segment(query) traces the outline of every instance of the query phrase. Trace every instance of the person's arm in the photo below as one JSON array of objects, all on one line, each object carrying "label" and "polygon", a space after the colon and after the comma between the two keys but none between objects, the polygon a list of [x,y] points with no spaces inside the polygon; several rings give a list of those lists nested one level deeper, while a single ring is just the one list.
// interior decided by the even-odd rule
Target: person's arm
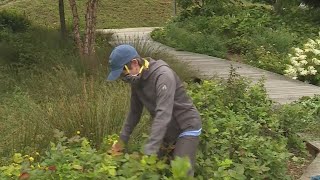
[{"label": "person's arm", "polygon": [[140,120],[143,108],[143,104],[142,103],[139,99],[133,87],[132,86],[131,91],[130,110],[128,114],[127,118],[122,128],[120,135],[120,139],[126,144],[128,143],[130,136],[134,128],[135,128],[139,121]]},{"label": "person's arm", "polygon": [[150,136],[147,143],[145,147],[145,154],[149,155],[154,154],[158,152],[166,132],[168,124],[172,118],[172,113],[173,109],[175,92],[176,88],[176,81],[174,75],[171,71],[167,71],[159,76],[156,83],[156,104],[155,117],[154,117]]}]

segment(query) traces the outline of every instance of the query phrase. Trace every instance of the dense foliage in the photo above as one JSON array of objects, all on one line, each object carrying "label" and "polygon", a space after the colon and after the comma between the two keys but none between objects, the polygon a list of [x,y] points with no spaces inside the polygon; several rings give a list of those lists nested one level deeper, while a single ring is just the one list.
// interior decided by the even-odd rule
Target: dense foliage
[{"label": "dense foliage", "polygon": [[[196,179],[245,179],[252,178],[259,179],[272,178],[290,179],[287,167],[287,163],[294,160],[296,164],[304,163],[305,152],[302,141],[297,137],[296,133],[305,130],[306,124],[310,123],[310,117],[315,117],[311,112],[319,112],[319,107],[316,111],[310,100],[306,103],[299,104],[278,109],[273,109],[273,104],[267,97],[262,82],[252,85],[245,79],[239,76],[232,69],[228,81],[214,80],[206,80],[199,84],[187,84],[188,92],[193,99],[195,104],[200,111],[203,121],[203,131],[197,157]],[[89,145],[88,139],[81,138],[77,135],[67,140],[61,132],[56,132],[57,144],[52,143],[45,156],[35,157],[35,152],[30,156],[15,155],[13,164],[1,167],[4,178],[19,176],[32,176],[46,179],[63,178],[86,178],[97,179],[110,178],[118,179],[132,177],[136,178],[167,179],[183,179],[189,166],[185,160],[179,159],[172,162],[171,166],[163,160],[158,160],[154,157],[148,157],[134,151],[139,150],[138,146],[129,148],[129,154],[119,154],[108,150],[115,140],[117,136],[110,136],[103,141],[98,150]],[[298,123],[300,119],[295,112],[305,117],[306,113],[301,114],[303,108],[310,105],[314,108],[309,113],[309,120],[295,124],[294,118],[289,120],[287,116],[296,115]],[[137,141],[139,146],[143,146],[143,141]],[[296,110],[301,108],[300,112]]]},{"label": "dense foliage", "polygon": [[[104,80],[106,72],[105,58],[112,48],[107,45],[108,38],[98,37],[97,57],[104,68],[95,74],[87,74],[79,59],[73,52],[72,40],[61,40],[57,31],[22,26],[15,30],[11,28],[15,22],[6,23],[0,31],[0,133],[0,158],[0,179],[9,179],[76,179],[186,179],[186,174],[189,164],[184,159],[177,159],[169,164],[163,159],[159,160],[153,156],[145,156],[138,151],[143,144],[143,133],[147,133],[149,122],[146,113],[134,133],[127,153],[119,154],[108,150],[116,139],[114,134],[119,132],[127,110],[129,88],[121,82],[107,83]],[[296,133],[319,129],[319,97],[307,98],[291,105],[275,107],[273,102],[268,98],[262,82],[254,84],[239,76],[231,69],[228,81],[218,79],[206,80],[200,83],[187,83],[186,87],[195,104],[200,111],[203,123],[203,131],[198,153],[195,178],[200,179],[290,179],[286,164],[290,161],[299,165],[305,161],[304,145]],[[187,81],[192,76],[197,75],[186,67],[161,51],[152,53],[145,43],[139,51],[144,55],[167,60],[183,79]],[[206,39],[200,33],[192,37],[199,47]],[[200,17],[196,23],[205,25],[205,17]],[[237,30],[241,33],[251,29],[245,26]],[[212,35],[211,40],[218,42],[223,42]],[[277,48],[289,48],[284,45],[277,44]],[[210,50],[211,46],[207,45],[205,50]],[[191,30],[198,27],[190,26]],[[235,33],[229,29],[228,33]],[[217,23],[223,22],[221,18]],[[239,19],[236,23],[241,24]]]},{"label": "dense foliage", "polygon": [[[303,7],[295,5],[282,9],[283,13],[276,12],[271,6],[258,4],[246,3],[239,1],[219,1],[219,3],[214,3],[217,1],[191,1],[194,3],[189,4],[183,1],[186,5],[181,4],[183,8],[181,14],[170,22],[162,29],[155,30],[152,34],[153,39],[175,48],[239,61],[281,74],[284,74],[290,59],[288,55],[291,51],[293,47],[298,48],[303,48],[303,45],[307,43],[309,39],[316,39],[320,30],[320,10]],[[318,80],[311,83],[317,84]],[[206,2],[204,5],[200,2]]]}]

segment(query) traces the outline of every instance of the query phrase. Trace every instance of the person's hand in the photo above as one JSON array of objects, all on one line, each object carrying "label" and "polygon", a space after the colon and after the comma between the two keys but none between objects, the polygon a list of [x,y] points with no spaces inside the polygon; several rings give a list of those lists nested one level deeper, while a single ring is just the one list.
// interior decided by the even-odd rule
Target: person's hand
[{"label": "person's hand", "polygon": [[108,152],[113,156],[115,156],[122,155],[123,153],[124,148],[124,144],[122,140],[118,139],[119,140],[116,140],[113,144],[111,148]]}]

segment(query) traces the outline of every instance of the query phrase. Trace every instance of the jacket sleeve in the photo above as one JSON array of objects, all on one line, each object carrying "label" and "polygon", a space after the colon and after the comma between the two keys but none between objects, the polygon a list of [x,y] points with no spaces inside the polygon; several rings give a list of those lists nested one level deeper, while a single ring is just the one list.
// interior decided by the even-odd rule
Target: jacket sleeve
[{"label": "jacket sleeve", "polygon": [[143,108],[143,104],[142,103],[139,99],[133,87],[131,87],[131,92],[130,109],[127,118],[123,126],[120,135],[120,139],[125,142],[123,143],[128,143],[129,139],[130,136],[134,128],[135,128],[139,121],[140,120]]},{"label": "jacket sleeve", "polygon": [[172,113],[173,109],[175,92],[176,88],[176,81],[173,72],[169,71],[166,72],[162,74],[160,74],[156,82],[156,102],[155,117],[154,117],[151,129],[151,133],[147,143],[145,147],[145,154],[149,155],[154,154],[158,152],[166,132],[168,124],[172,118]]}]

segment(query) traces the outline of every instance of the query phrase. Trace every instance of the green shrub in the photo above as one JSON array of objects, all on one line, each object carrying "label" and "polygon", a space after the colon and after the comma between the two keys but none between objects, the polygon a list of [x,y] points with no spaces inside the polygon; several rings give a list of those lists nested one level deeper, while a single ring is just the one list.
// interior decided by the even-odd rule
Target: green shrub
[{"label": "green shrub", "polygon": [[206,54],[218,57],[225,57],[226,52],[227,50],[225,44],[223,41],[222,37],[216,34],[206,34],[199,32],[193,33],[195,32],[190,32],[182,28],[171,26],[172,27],[168,27],[160,32],[160,30],[157,31],[157,33],[153,33],[152,37],[154,38],[158,38],[160,39],[165,34],[166,34],[166,38],[159,41],[164,42],[165,42],[170,46],[174,47],[179,50],[193,51],[194,52]]},{"label": "green shrub", "polygon": [[227,10],[232,11],[232,5],[236,4],[240,4],[242,3],[237,1],[219,0],[212,0],[202,1],[184,0],[178,0],[177,2],[178,4],[183,10],[182,14],[189,16],[186,14],[190,13],[190,15],[198,15],[211,16],[217,14],[221,14],[225,12]]},{"label": "green shrub", "polygon": [[25,18],[24,16],[16,14],[17,13],[5,11],[0,11],[0,31],[4,29],[8,29],[14,32],[22,32],[27,30],[30,25],[30,21]]},{"label": "green shrub", "polygon": [[[301,99],[298,103],[302,105],[305,109],[309,110],[310,113],[315,117],[320,117],[320,95],[316,95],[313,97],[305,97]],[[306,121],[307,121],[308,118],[302,118]],[[312,119],[311,117],[310,119]]]},{"label": "green shrub", "polygon": [[[262,82],[251,86],[246,79],[238,76],[232,69],[228,81],[212,80],[206,80],[201,84],[191,84],[187,86],[188,92],[192,97],[195,104],[200,111],[203,122],[203,129],[197,157],[196,178],[201,179],[218,178],[216,179],[228,178],[247,179],[251,178],[260,179],[288,178],[286,163],[292,155],[288,149],[304,152],[301,139],[294,136],[298,129],[294,128],[294,122],[298,121],[300,116],[295,119],[287,118],[294,113],[299,113],[294,107],[274,110],[272,101],[268,99]],[[107,100],[96,94],[101,91],[101,87],[92,91],[95,86],[87,78],[88,87],[80,82],[75,82],[86,89],[87,94],[76,95],[77,89],[73,90],[79,101],[73,101],[64,105],[66,101],[57,103],[64,107],[52,107],[52,102],[43,109],[34,103],[30,103],[26,95],[17,93],[16,103],[9,105],[17,109],[21,107],[20,113],[26,118],[35,118],[39,115],[45,120],[55,116],[60,116],[55,120],[45,121],[39,126],[34,125],[35,120],[29,120],[22,124],[28,127],[28,123],[34,127],[47,127],[43,133],[49,133],[52,141],[53,134],[49,131],[55,127],[70,127],[66,131],[69,136],[75,136],[68,140],[58,131],[55,136],[59,140],[57,144],[52,143],[46,155],[42,157],[35,156],[37,149],[29,150],[31,156],[23,157],[20,153],[14,156],[14,164],[10,164],[0,167],[3,172],[2,178],[7,179],[11,177],[27,174],[38,179],[63,178],[91,178],[95,179],[128,177],[139,178],[164,178],[183,179],[188,166],[185,161],[175,161],[171,163],[171,168],[162,161],[152,157],[140,156],[135,153],[123,155],[112,152],[106,153],[112,144],[116,137],[103,138],[109,134],[116,133],[119,129],[121,120],[107,126],[110,131],[106,130],[105,135],[99,134],[100,142],[98,151],[89,144],[95,146],[96,140],[91,143],[91,138],[80,138],[77,134],[93,137],[91,127],[94,133],[98,133],[96,123],[90,114],[87,119],[77,120],[85,116],[77,116],[78,113],[86,114],[93,113],[90,104],[94,106],[96,112],[99,104],[108,103]],[[109,88],[109,92],[101,92],[110,98],[114,97],[118,101],[112,100],[113,105],[101,106],[102,107],[117,108],[114,102],[122,103],[121,97],[116,95],[120,89],[116,89],[112,93]],[[29,138],[35,134],[28,136],[24,133],[20,136],[25,137],[26,143],[33,143]],[[39,114],[25,114],[30,109],[37,110]],[[143,139],[140,135],[139,141],[134,144],[140,146]],[[92,99],[93,95],[102,100]],[[106,116],[97,114],[97,118]],[[64,121],[56,121],[62,117]],[[62,125],[52,125],[56,122]],[[139,134],[145,130],[139,129]],[[63,114],[68,111],[71,115]],[[66,81],[61,76],[61,81]],[[45,138],[40,141],[50,140]],[[114,121],[105,120],[110,123]],[[21,128],[16,131],[21,132]],[[83,127],[79,123],[83,123]]]},{"label": "green shrub", "polygon": [[320,19],[319,21],[320,15],[320,10],[318,9],[307,9],[293,8],[287,12],[280,15],[273,16],[273,21],[275,25],[280,26],[277,24],[279,24],[283,25],[279,27],[282,27],[287,28],[289,32],[294,33],[295,33],[300,37],[297,37],[296,41],[301,43],[307,39],[308,38],[316,37],[318,35],[319,29]]},{"label": "green shrub", "polygon": [[297,101],[290,104],[285,105],[279,109],[276,110],[281,123],[280,125],[284,135],[288,137],[288,146],[291,151],[295,153],[306,154],[304,150],[304,144],[300,136],[307,137],[308,140],[313,139],[318,139],[319,135],[320,121],[320,99],[318,94],[313,97],[304,97]]},{"label": "green shrub", "polygon": [[302,0],[302,2],[309,6],[319,8],[320,6],[320,2],[316,0]]},{"label": "green shrub", "polygon": [[247,53],[243,56],[245,61],[249,64],[257,67],[281,74],[282,74],[286,67],[286,63],[290,62],[286,54],[280,54],[276,52],[272,52],[272,51],[267,49],[267,47],[261,46],[254,50]]},{"label": "green shrub", "polygon": [[294,44],[298,43],[296,42],[297,34],[293,33],[290,33],[288,30],[284,29],[278,29],[274,30],[270,29],[266,31],[262,31],[258,33],[253,35],[253,37],[251,37],[252,41],[258,45],[256,46],[265,46],[267,45],[270,50],[270,51],[278,53],[285,53],[287,54]]},{"label": "green shrub", "polygon": [[295,147],[303,151],[303,143],[298,139],[290,139],[288,135],[296,134],[294,130],[287,134],[284,134],[285,126],[293,122],[289,119],[283,120],[273,108],[273,104],[267,97],[262,82],[254,85],[249,85],[248,81],[232,73],[227,82],[213,81],[204,81],[203,84],[189,86],[189,92],[193,99],[195,104],[200,111],[203,122],[203,132],[201,138],[197,162],[197,177],[201,179],[217,178],[218,179],[228,178],[243,179],[272,179],[277,178],[286,179],[287,169],[286,163],[291,155],[288,149]]},{"label": "green shrub", "polygon": [[319,133],[318,129],[320,128],[320,96],[318,95],[313,96],[315,97],[304,97],[299,100],[299,101],[295,102],[290,106],[286,107],[290,113],[286,113],[287,118],[286,116],[287,121],[291,121],[294,123],[291,123],[288,127],[290,131],[298,131],[309,134],[315,138],[319,137]]},{"label": "green shrub", "polygon": [[[10,179],[14,178],[25,179],[53,179],[116,179],[166,179],[170,180],[185,179],[189,179],[187,176],[187,172],[190,166],[189,162],[182,158],[178,158],[172,161],[170,165],[166,164],[164,160],[159,160],[154,156],[144,156],[139,153],[125,154],[111,152],[107,153],[102,151],[98,151],[92,147],[88,139],[75,135],[68,139],[60,132],[56,132],[57,143],[51,143],[50,147],[45,156],[40,156],[36,152],[31,155],[22,156],[20,153],[15,153],[12,164],[0,167],[1,172],[0,177],[2,179]],[[107,149],[116,141],[111,135],[106,141]]]},{"label": "green shrub", "polygon": [[78,70],[79,66],[79,60],[75,53],[69,53],[73,51],[73,43],[72,39],[63,40],[58,30],[47,30],[35,27],[31,27],[28,31],[21,33],[0,32],[0,49],[4,51],[0,55],[0,60],[2,64],[18,66],[27,66],[31,67],[37,65],[37,66],[50,69],[54,65],[59,63],[63,63],[77,67]]},{"label": "green shrub", "polygon": [[250,2],[255,3],[259,3],[270,4],[274,4],[275,2],[275,0],[250,0]]},{"label": "green shrub", "polygon": [[228,40],[226,44],[227,44],[228,49],[230,53],[239,54],[245,54],[253,50],[256,44],[247,38],[239,36]]}]

